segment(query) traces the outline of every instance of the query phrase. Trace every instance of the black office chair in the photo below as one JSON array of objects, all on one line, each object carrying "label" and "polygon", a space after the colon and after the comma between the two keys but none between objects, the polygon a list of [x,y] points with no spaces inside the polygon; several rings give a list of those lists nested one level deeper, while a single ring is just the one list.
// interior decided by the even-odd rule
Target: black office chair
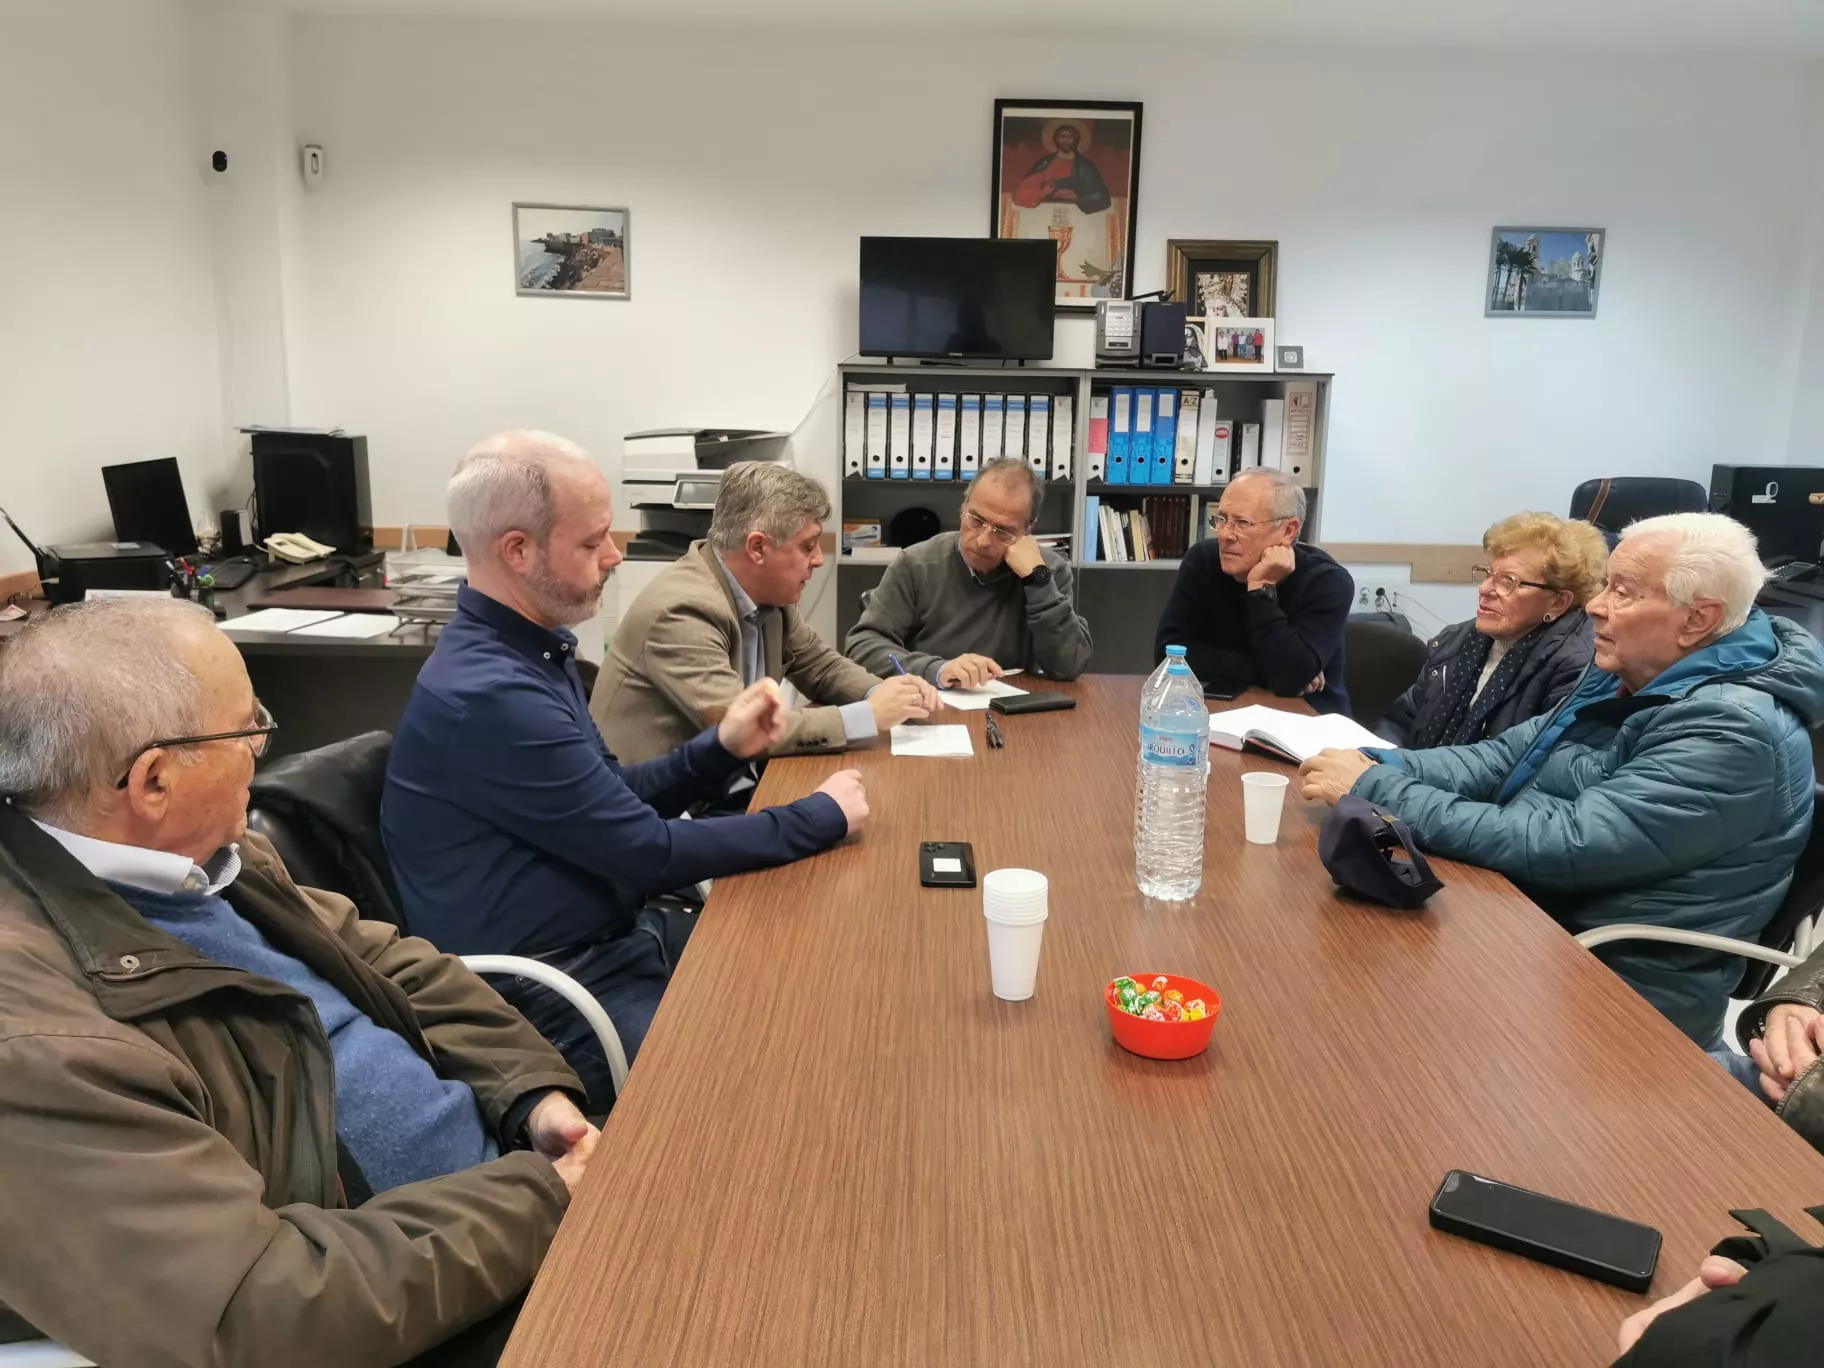
[{"label": "black office chair", "polygon": [[1824,910],[1824,785],[1814,785],[1814,817],[1807,841],[1795,864],[1788,893],[1754,942],[1709,934],[1636,924],[1611,925],[1580,934],[1576,939],[1588,949],[1617,941],[1642,940],[1681,944],[1731,953],[1749,961],[1732,997],[1749,1000],[1765,992],[1778,968],[1794,968],[1818,947],[1818,917]]},{"label": "black office chair", "polygon": [[1416,681],[1428,651],[1425,640],[1395,626],[1372,621],[1350,619],[1345,625],[1345,684],[1354,718],[1372,731],[1394,701]]},{"label": "black office chair", "polygon": [[[349,897],[365,918],[386,921],[409,933],[380,831],[380,806],[392,736],[378,730],[283,758],[254,776],[247,828],[270,841],[296,883]],[[571,977],[540,961],[513,955],[463,955],[463,963],[478,975],[511,975],[531,980],[559,994],[591,1024],[603,1049],[617,1097],[629,1070],[619,1035],[600,1003]]]},{"label": "black office chair", "polygon": [[1708,510],[1708,490],[1696,481],[1666,477],[1606,477],[1583,482],[1574,490],[1568,517],[1588,521],[1601,530],[1612,549],[1620,532],[1629,524],[1642,518],[1680,512],[1700,512]]}]

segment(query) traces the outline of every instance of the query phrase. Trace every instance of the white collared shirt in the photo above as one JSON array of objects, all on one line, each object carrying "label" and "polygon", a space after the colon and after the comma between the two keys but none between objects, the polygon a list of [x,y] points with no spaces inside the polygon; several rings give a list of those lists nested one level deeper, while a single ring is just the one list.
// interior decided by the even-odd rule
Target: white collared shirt
[{"label": "white collared shirt", "polygon": [[235,844],[222,848],[204,867],[174,853],[104,841],[70,832],[35,819],[36,824],[97,878],[159,893],[193,893],[212,896],[231,884],[241,871],[242,862]]}]

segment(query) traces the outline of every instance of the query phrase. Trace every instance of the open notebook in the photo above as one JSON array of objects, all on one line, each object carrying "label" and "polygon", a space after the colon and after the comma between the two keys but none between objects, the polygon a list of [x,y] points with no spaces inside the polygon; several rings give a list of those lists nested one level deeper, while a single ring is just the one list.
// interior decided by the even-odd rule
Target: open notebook
[{"label": "open notebook", "polygon": [[1308,716],[1256,705],[1210,715],[1210,735],[1212,743],[1238,751],[1249,745],[1274,757],[1299,763],[1327,748],[1392,747],[1392,743],[1380,738],[1346,716],[1335,714]]}]

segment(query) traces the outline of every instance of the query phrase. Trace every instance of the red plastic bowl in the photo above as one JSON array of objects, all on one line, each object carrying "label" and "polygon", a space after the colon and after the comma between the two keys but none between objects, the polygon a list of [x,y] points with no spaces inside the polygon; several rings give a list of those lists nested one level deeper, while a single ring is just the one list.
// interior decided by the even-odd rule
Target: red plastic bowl
[{"label": "red plastic bowl", "polygon": [[1178,1060],[1196,1056],[1207,1048],[1221,1007],[1221,998],[1213,988],[1196,980],[1169,974],[1126,974],[1145,988],[1162,975],[1167,981],[1167,986],[1182,993],[1186,1002],[1200,998],[1205,1002],[1208,1013],[1203,1020],[1174,1022],[1149,1020],[1124,1012],[1119,1004],[1113,979],[1105,990],[1105,1000],[1115,1041],[1128,1051],[1144,1057],[1161,1060]]}]

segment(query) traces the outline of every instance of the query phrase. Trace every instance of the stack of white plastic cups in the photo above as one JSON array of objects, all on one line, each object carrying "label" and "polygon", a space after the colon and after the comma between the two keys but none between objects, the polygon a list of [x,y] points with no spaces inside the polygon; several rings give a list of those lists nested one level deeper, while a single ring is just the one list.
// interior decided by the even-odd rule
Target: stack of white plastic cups
[{"label": "stack of white plastic cups", "polygon": [[987,930],[993,995],[1008,1001],[1021,1001],[1033,997],[1044,926],[1048,913],[1048,881],[1044,875],[1029,869],[1010,868],[991,871],[983,879],[983,907]]}]

